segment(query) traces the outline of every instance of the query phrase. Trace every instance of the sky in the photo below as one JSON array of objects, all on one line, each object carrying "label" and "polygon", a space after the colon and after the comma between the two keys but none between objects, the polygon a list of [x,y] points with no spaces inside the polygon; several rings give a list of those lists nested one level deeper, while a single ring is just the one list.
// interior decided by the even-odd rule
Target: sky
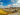
[{"label": "sky", "polygon": [[16,7],[20,7],[20,0],[18,0],[16,4],[17,4]]},{"label": "sky", "polygon": [[5,6],[9,4],[12,4],[11,0],[1,0],[0,2],[3,2],[3,4],[1,5]]},{"label": "sky", "polygon": [[[17,7],[15,5],[12,4],[16,4],[16,1],[18,1],[18,0],[0,0],[0,7],[5,7],[5,6],[11,5],[12,7]],[[13,6],[12,5],[13,5]]]},{"label": "sky", "polygon": [[11,3],[11,0],[0,0],[0,2],[4,2],[3,3],[2,5],[5,6],[11,4],[16,3],[16,1],[13,2],[13,0],[12,1]]}]

